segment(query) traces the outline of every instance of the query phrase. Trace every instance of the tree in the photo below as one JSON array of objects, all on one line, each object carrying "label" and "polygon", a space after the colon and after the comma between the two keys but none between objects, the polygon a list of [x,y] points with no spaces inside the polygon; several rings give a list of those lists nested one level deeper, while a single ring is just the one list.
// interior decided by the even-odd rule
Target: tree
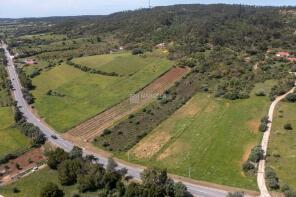
[{"label": "tree", "polygon": [[48,157],[48,161],[47,162],[48,166],[52,169],[57,169],[59,164],[68,159],[69,158],[69,154],[64,151],[63,149],[59,148],[55,149],[54,151],[50,151],[47,156]]},{"label": "tree", "polygon": [[43,197],[62,197],[64,194],[62,190],[60,189],[59,188],[56,184],[52,183],[48,183],[48,184],[44,186],[41,190],[40,196]]},{"label": "tree", "polygon": [[15,122],[17,122],[17,123],[23,119],[23,114],[19,109],[18,107],[15,107],[15,111],[14,116]]},{"label": "tree", "polygon": [[258,145],[256,146],[252,149],[250,154],[249,157],[249,161],[251,161],[257,163],[262,159],[264,158],[264,152],[261,146],[262,145]]},{"label": "tree", "polygon": [[130,183],[127,187],[127,189],[126,189],[124,197],[130,197],[141,196],[142,191],[141,190],[139,185],[135,183]]},{"label": "tree", "polygon": [[78,187],[79,191],[83,193],[89,190],[94,190],[96,187],[94,179],[94,176],[92,174],[88,174],[86,175],[79,175],[77,180],[78,184]]},{"label": "tree", "polygon": [[179,182],[175,184],[174,189],[174,196],[177,197],[184,197],[188,196],[187,188],[186,187],[183,183]]},{"label": "tree", "polygon": [[116,171],[116,167],[118,166],[116,162],[115,162],[113,158],[109,157],[108,160],[107,166],[106,167],[106,171],[109,172],[115,172]]},{"label": "tree", "polygon": [[71,151],[70,150],[69,156],[71,159],[80,158],[82,158],[83,152],[83,151],[80,147],[76,146],[74,146]]},{"label": "tree", "polygon": [[81,162],[78,160],[64,160],[58,167],[58,177],[61,183],[61,184],[66,185],[70,185],[74,184],[77,180],[77,175],[79,172],[82,166],[81,167]]}]

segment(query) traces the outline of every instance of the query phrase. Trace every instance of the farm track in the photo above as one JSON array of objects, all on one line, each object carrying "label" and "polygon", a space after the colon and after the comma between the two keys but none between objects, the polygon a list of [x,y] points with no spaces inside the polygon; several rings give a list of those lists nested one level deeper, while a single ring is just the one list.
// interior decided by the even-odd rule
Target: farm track
[{"label": "farm track", "polygon": [[183,76],[189,72],[188,68],[175,67],[170,70],[162,76],[157,79],[150,84],[131,98],[137,99],[133,101],[130,97],[116,105],[92,118],[86,121],[65,133],[64,135],[67,139],[67,136],[71,138],[78,138],[81,140],[88,141],[99,135],[103,130],[111,126],[118,121],[130,114],[136,111],[146,104],[153,100],[156,96],[161,94],[170,87],[177,81],[183,77]]}]

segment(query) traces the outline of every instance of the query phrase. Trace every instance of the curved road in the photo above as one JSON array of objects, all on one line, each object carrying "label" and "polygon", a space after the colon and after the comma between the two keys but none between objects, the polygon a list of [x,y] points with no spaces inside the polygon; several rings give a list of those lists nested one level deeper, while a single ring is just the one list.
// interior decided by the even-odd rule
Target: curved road
[{"label": "curved road", "polygon": [[[290,91],[285,94],[278,97],[274,100],[270,106],[268,114],[269,119],[268,128],[264,133],[261,144],[262,148],[264,151],[264,159],[266,156],[268,146],[270,133],[271,131],[273,116],[276,105],[282,100],[290,93],[294,92],[295,88],[294,86]],[[265,175],[265,159],[261,160],[260,160],[258,168],[257,179],[258,188],[259,188],[261,197],[271,197],[266,185],[265,178],[264,173]]]},{"label": "curved road", "polygon": [[[73,148],[74,144],[71,142],[67,141],[57,134],[54,130],[50,128],[45,124],[32,112],[30,107],[24,99],[22,93],[21,89],[22,89],[16,70],[13,60],[13,55],[12,57],[7,49],[7,45],[3,43],[0,43],[2,48],[5,50],[5,54],[7,58],[8,62],[7,70],[14,89],[13,93],[15,101],[16,100],[21,112],[23,112],[24,116],[26,117],[28,122],[32,123],[40,128],[50,142],[63,149],[68,152]],[[194,196],[211,197],[223,197],[227,195],[228,191],[223,190],[209,187],[191,183],[185,181],[181,181],[187,186],[189,192]],[[143,169],[139,167],[131,166],[118,162],[118,168],[126,168],[128,171],[128,175],[140,180],[140,174]],[[101,164],[106,165],[108,158],[105,157],[92,152],[88,150],[84,149],[84,154],[91,154],[95,156]],[[58,139],[53,139],[51,136],[56,135]]]}]

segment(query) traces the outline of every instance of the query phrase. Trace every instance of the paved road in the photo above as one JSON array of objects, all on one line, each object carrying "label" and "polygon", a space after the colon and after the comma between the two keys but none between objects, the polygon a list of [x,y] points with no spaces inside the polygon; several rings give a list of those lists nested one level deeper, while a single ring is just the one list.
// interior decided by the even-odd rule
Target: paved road
[{"label": "paved road", "polygon": [[[21,112],[23,112],[24,116],[26,117],[28,122],[32,123],[40,128],[42,132],[46,135],[47,139],[52,143],[68,152],[73,148],[74,144],[70,142],[65,140],[60,136],[52,129],[45,124],[32,112],[30,107],[23,98],[21,89],[22,89],[16,70],[15,66],[13,62],[13,58],[10,54],[5,44],[2,44],[2,48],[4,48],[6,56],[8,60],[8,64],[7,68],[10,80],[11,79],[14,90],[13,93],[14,97],[17,102]],[[223,197],[227,195],[227,191],[222,190],[214,188],[203,186],[182,181],[187,187],[189,192],[196,196],[209,197]],[[142,169],[134,166],[131,166],[118,162],[118,168],[126,168],[128,171],[128,175],[129,175],[139,180]],[[99,163],[106,165],[108,159],[105,157],[89,151],[84,149],[84,154],[91,154],[95,156],[99,161]],[[59,138],[58,139],[54,139],[50,136],[55,135]]]},{"label": "paved road", "polygon": [[[276,105],[287,96],[287,94],[294,92],[295,88],[294,86],[290,91],[283,95],[278,97],[274,100],[270,106],[268,114],[269,119],[270,123],[268,124],[268,128],[265,132],[263,136],[261,145],[263,150],[264,150],[264,157],[266,157],[267,150],[268,146],[270,133],[271,131],[273,116]],[[265,160],[261,160],[259,163],[257,178],[257,181],[258,187],[260,191],[260,196],[263,197],[271,197],[267,188],[264,175],[265,173]]]}]

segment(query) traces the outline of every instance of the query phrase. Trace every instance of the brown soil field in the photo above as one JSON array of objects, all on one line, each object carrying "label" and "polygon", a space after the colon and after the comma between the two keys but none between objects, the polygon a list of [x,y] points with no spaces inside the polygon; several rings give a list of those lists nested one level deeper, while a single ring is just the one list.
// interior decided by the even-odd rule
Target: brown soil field
[{"label": "brown soil field", "polygon": [[72,129],[63,135],[68,139],[78,138],[79,140],[88,141],[99,135],[103,130],[110,127],[115,123],[130,114],[138,110],[146,104],[150,102],[174,84],[178,80],[182,78],[183,76],[189,72],[189,68],[174,67],[166,73],[154,81],[136,94],[128,98],[122,102],[107,110],[88,120]]},{"label": "brown soil field", "polygon": [[[10,181],[11,179],[11,177],[13,177],[22,172],[26,170],[34,167],[38,163],[45,160],[46,159],[43,153],[43,149],[42,147],[40,148],[36,148],[29,151],[20,156],[15,159],[9,161],[8,163],[0,165],[0,172],[3,174],[0,174],[0,181]],[[19,168],[17,168],[17,163],[19,166]]]}]

